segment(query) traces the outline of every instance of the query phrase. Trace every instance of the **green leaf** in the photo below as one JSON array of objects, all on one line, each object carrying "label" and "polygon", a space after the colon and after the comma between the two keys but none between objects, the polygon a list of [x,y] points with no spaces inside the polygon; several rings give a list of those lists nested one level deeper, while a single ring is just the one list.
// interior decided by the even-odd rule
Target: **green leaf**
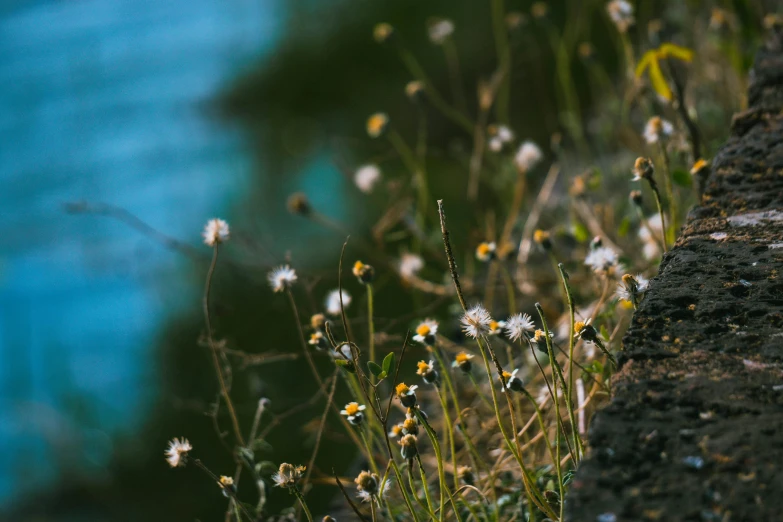
[{"label": "green leaf", "polygon": [[394,372],[396,360],[395,352],[389,352],[385,357],[382,364],[383,371],[388,375]]},{"label": "green leaf", "polygon": [[601,325],[600,330],[601,335],[605,340],[609,341],[610,337],[609,333],[605,326],[606,325]]},{"label": "green leaf", "polygon": [[618,237],[626,237],[630,229],[631,222],[630,218],[626,216],[621,221],[618,227]]},{"label": "green leaf", "polygon": [[582,223],[576,223],[574,226],[574,236],[577,241],[581,243],[586,242],[590,237],[589,231],[587,229]]},{"label": "green leaf", "polygon": [[677,169],[672,172],[672,178],[675,183],[683,187],[690,188],[692,185],[692,178],[689,173],[682,169]]},{"label": "green leaf", "polygon": [[368,361],[367,366],[369,370],[374,376],[378,377],[382,372],[383,371],[381,367],[376,363],[372,361]]},{"label": "green leaf", "polygon": [[262,452],[273,453],[273,447],[266,440],[261,438],[258,438],[251,442],[253,450],[258,452]]},{"label": "green leaf", "polygon": [[388,375],[389,374],[385,371],[382,371],[378,376],[378,377],[380,380],[385,379]]}]

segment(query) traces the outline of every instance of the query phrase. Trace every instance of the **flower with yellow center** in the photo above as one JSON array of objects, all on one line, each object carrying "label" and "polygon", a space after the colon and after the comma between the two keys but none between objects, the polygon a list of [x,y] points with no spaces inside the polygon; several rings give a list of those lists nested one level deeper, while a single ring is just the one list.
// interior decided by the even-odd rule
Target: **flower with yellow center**
[{"label": "flower with yellow center", "polygon": [[399,423],[393,426],[392,426],[388,434],[390,438],[395,438],[399,437],[404,434],[403,433],[403,423]]},{"label": "flower with yellow center", "polygon": [[492,320],[489,324],[489,335],[497,335],[501,333],[503,328],[507,325],[505,321],[498,321]]},{"label": "flower with yellow center", "polygon": [[354,275],[358,278],[361,283],[366,284],[371,282],[374,278],[374,269],[372,266],[365,264],[361,261],[357,260],[354,265],[352,270]]},{"label": "flower with yellow center", "polygon": [[435,345],[438,324],[435,320],[427,319],[416,327],[416,335],[413,336],[413,340],[422,344],[429,346]]},{"label": "flower with yellow center", "polygon": [[408,408],[415,406],[416,402],[416,397],[415,390],[419,387],[415,385],[409,387],[404,383],[399,383],[395,388],[396,394],[402,405]]},{"label": "flower with yellow center", "polygon": [[476,251],[476,258],[480,261],[485,262],[490,260],[494,257],[496,249],[496,244],[493,242],[482,242],[477,246]]},{"label": "flower with yellow center", "polygon": [[398,443],[400,444],[402,457],[407,460],[413,459],[417,454],[417,437],[412,434],[407,434],[400,438]]},{"label": "flower with yellow center", "polygon": [[691,174],[694,175],[700,174],[702,170],[709,166],[709,162],[706,160],[701,158],[695,162],[692,167],[690,171]]},{"label": "flower with yellow center", "polygon": [[503,371],[502,374],[502,382],[505,382],[505,388],[514,391],[520,392],[524,389],[524,385],[521,379],[517,377],[518,369],[516,369],[511,372]]},{"label": "flower with yellow center", "polygon": [[366,131],[371,138],[377,138],[381,136],[387,127],[389,122],[388,116],[384,113],[379,112],[372,115],[368,118],[366,125]]},{"label": "flower with yellow center", "polygon": [[466,373],[470,372],[472,366],[471,359],[475,356],[465,352],[461,352],[456,355],[452,366],[458,368]]},{"label": "flower with yellow center", "polygon": [[404,419],[406,420],[402,423],[402,434],[408,434],[417,435],[419,430],[418,425],[418,421],[414,418],[408,418]]},{"label": "flower with yellow center", "polygon": [[364,405],[360,405],[355,402],[351,402],[346,405],[344,409],[340,413],[345,416],[350,423],[354,425],[359,425],[363,422],[364,416],[363,412],[367,407]]},{"label": "flower with yellow center", "polygon": [[438,372],[434,368],[434,361],[427,362],[422,360],[418,362],[417,368],[417,374],[421,376],[426,383],[431,384],[437,382],[439,377]]},{"label": "flower with yellow center", "polygon": [[534,232],[533,239],[536,244],[540,245],[543,249],[547,250],[551,249],[552,245],[549,232],[539,229]]}]

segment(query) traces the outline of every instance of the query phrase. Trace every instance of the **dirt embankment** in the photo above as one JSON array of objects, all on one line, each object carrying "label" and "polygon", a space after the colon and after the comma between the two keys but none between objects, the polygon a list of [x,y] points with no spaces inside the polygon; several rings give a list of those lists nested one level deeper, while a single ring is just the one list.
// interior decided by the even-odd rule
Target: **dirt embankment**
[{"label": "dirt embankment", "polygon": [[625,337],[613,399],[595,418],[589,433],[590,453],[579,468],[567,500],[567,520],[578,522],[646,521],[783,521],[783,32],[778,31],[758,54],[749,90],[749,110],[735,115],[730,138],[715,157],[703,200],[690,216],[675,247],[666,256]]}]

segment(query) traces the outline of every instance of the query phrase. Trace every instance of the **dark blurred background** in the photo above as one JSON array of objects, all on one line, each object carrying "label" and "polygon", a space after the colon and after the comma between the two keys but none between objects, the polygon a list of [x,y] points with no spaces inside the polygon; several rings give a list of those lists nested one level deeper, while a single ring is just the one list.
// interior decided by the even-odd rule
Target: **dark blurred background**
[{"label": "dark blurred background", "polygon": [[[392,23],[444,93],[449,81],[442,50],[427,40],[426,21],[435,15],[453,18],[468,112],[474,112],[476,78],[488,79],[497,68],[489,7],[472,1],[165,0],[5,1],[0,10],[0,222],[4,231],[0,249],[0,516],[5,520],[218,520],[226,508],[219,490],[192,469],[169,470],[162,456],[168,439],[186,435],[217,474],[233,472],[232,457],[221,445],[209,413],[217,389],[205,346],[198,342],[204,330],[199,301],[210,252],[199,240],[202,227],[212,216],[228,219],[233,236],[218,267],[214,292],[216,334],[234,348],[251,354],[300,352],[288,303],[266,287],[266,271],[279,262],[292,261],[303,280],[298,296],[304,317],[321,310],[324,295],[336,285],[337,259],[346,234],[354,234],[347,260],[368,255],[356,242],[365,241],[383,255],[398,256],[409,236],[373,237],[370,231],[384,210],[384,194],[362,195],[350,180],[358,164],[379,162],[389,183],[406,186],[405,169],[384,144],[367,140],[363,125],[370,112],[386,111],[402,135],[413,135],[420,117],[402,90],[411,79],[396,54],[372,41],[372,26],[381,21]],[[592,154],[610,154],[639,144],[638,135],[605,145],[606,126],[587,72],[595,59],[610,79],[619,74],[616,41],[602,1],[550,2],[546,21],[532,22],[529,1],[506,1],[506,9],[524,14],[512,35],[513,63],[510,123],[519,136],[537,141],[548,152],[551,135],[564,132],[553,85],[556,74],[546,26],[576,25],[573,46],[590,40],[594,55],[571,60],[570,68]],[[316,389],[300,359],[249,361],[235,361],[234,390],[238,408],[247,425],[261,396],[273,401],[264,423],[277,422],[263,460],[307,462],[321,406],[298,408]],[[464,170],[472,145],[469,135],[427,108],[431,194],[455,203],[464,198]],[[401,337],[416,314],[392,322],[391,316],[421,306],[445,310],[446,302],[403,289],[392,275],[380,276],[378,286],[384,297],[377,307],[380,326]],[[666,39],[691,46],[693,19],[708,25],[710,4],[639,2],[636,19],[650,20],[667,10]],[[758,2],[721,2],[740,17],[738,79],[750,63],[763,9]],[[336,422],[323,441],[331,449],[318,460],[322,472],[352,468],[352,452]],[[721,143],[734,99],[702,108],[708,144]],[[293,192],[304,191],[317,211],[337,225],[331,227],[288,213],[285,199]],[[456,248],[471,248],[482,220],[472,213],[453,212]],[[324,512],[336,490],[323,484],[312,492],[315,511]],[[347,281],[359,325],[364,304],[360,285]],[[269,499],[273,510],[292,504],[286,492],[274,491]],[[636,46],[649,47],[647,30],[634,28],[630,34]],[[577,173],[597,158],[566,157]],[[439,235],[432,212],[425,235]],[[483,205],[496,204],[491,191],[483,191]],[[573,145],[565,133],[562,147]]]}]

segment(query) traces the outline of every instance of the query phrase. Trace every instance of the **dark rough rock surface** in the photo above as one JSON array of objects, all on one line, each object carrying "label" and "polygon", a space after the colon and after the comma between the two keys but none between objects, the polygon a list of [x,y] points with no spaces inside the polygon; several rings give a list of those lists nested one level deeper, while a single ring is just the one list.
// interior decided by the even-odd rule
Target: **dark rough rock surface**
[{"label": "dark rough rock surface", "polygon": [[758,55],[749,90],[749,109],[735,116],[730,137],[715,158],[701,205],[693,210],[675,246],[666,256],[627,333],[611,402],[596,415],[589,432],[590,451],[577,473],[566,503],[568,520],[577,522],[612,521],[783,521],[783,33],[777,31]]}]

